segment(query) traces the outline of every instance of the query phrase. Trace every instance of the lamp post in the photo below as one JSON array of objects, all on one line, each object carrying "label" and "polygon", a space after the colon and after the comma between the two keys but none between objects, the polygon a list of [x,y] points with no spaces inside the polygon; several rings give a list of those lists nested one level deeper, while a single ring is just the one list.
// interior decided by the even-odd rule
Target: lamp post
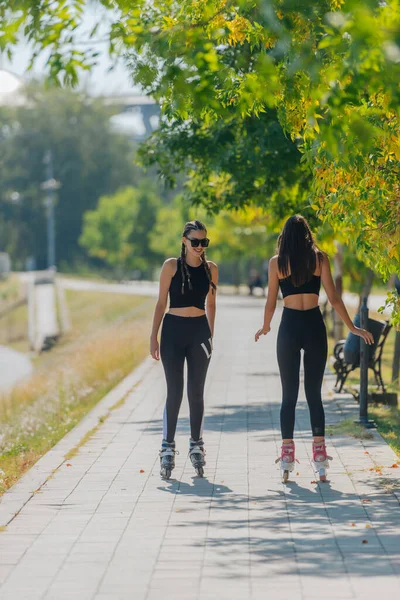
[{"label": "lamp post", "polygon": [[[369,349],[363,338],[360,338],[360,387],[359,400],[360,404],[359,413],[359,419],[358,423],[368,429],[376,428],[376,424],[372,421],[368,419],[368,373]],[[360,328],[368,330],[368,314],[369,312],[367,304],[367,297],[364,297],[360,312]]]},{"label": "lamp post", "polygon": [[56,267],[55,227],[55,221],[54,212],[55,198],[54,193],[60,188],[61,184],[54,179],[52,150],[48,150],[45,154],[43,161],[46,167],[46,180],[41,185],[41,189],[47,193],[44,202],[47,214],[47,268],[51,269]]},{"label": "lamp post", "polygon": [[[54,212],[55,200],[55,192],[62,186],[54,177],[53,158],[51,150],[47,150],[44,157],[43,162],[45,166],[45,174],[46,180],[39,186],[47,194],[43,204],[46,208],[47,224],[47,268],[55,268],[56,264],[55,223],[55,216]],[[31,105],[24,95],[23,91],[24,85],[23,79],[5,69],[0,69],[0,106],[23,106],[29,108]],[[20,192],[16,191],[11,194],[10,200],[14,204],[19,204],[21,200]],[[36,135],[27,133],[26,135]]]}]

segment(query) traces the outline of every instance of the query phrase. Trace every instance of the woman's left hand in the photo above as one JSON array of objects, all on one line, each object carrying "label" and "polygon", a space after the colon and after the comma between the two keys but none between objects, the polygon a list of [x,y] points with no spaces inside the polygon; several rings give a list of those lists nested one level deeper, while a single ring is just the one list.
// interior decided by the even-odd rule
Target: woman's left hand
[{"label": "woman's left hand", "polygon": [[255,341],[257,342],[261,335],[267,335],[271,329],[269,328],[271,327],[263,327],[256,332],[255,337]]}]

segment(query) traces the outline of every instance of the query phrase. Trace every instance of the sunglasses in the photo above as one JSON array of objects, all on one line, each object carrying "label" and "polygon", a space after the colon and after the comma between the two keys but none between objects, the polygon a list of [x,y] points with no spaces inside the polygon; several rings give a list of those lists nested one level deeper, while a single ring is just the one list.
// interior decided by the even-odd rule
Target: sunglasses
[{"label": "sunglasses", "polygon": [[200,246],[204,248],[209,246],[209,244],[210,240],[207,238],[200,239],[196,238],[186,238],[191,243],[191,247],[192,247],[196,248]]}]

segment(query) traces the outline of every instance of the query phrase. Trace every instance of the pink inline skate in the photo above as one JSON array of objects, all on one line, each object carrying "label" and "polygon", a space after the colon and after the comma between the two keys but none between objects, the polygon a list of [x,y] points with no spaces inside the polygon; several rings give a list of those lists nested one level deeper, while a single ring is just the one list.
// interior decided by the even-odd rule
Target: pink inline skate
[{"label": "pink inline skate", "polygon": [[327,455],[326,446],[324,441],[320,442],[313,442],[312,446],[313,454],[313,464],[316,474],[318,474],[321,482],[325,482],[327,479],[326,474],[326,470],[329,466],[329,461],[333,458]]},{"label": "pink inline skate", "polygon": [[280,462],[281,471],[282,475],[282,481],[285,483],[289,480],[289,473],[294,470],[295,462],[299,462],[295,457],[295,445],[293,441],[289,443],[283,443],[281,447],[281,456],[276,459],[275,463]]}]

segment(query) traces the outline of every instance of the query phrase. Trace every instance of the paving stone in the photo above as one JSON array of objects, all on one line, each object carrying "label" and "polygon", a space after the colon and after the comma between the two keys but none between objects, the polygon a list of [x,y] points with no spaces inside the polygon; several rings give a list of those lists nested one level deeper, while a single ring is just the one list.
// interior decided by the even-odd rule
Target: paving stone
[{"label": "paving stone", "polygon": [[[81,425],[69,434],[4,496],[0,504],[0,518],[10,523],[0,537],[0,600],[120,600],[263,600],[267,597],[283,600],[314,600],[323,596],[326,600],[366,600],[399,592],[400,570],[400,550],[399,475],[390,466],[398,459],[376,431],[370,441],[335,435],[327,440],[332,459],[329,484],[317,484],[311,465],[311,436],[308,410],[302,387],[296,413],[296,450],[300,462],[287,486],[281,483],[279,470],[274,462],[280,451],[279,415],[281,390],[275,348],[280,308],[272,324],[272,332],[255,345],[252,338],[262,318],[263,301],[256,298],[220,298],[213,357],[206,385],[206,408],[204,431],[207,453],[206,478],[197,478],[188,459],[189,417],[186,397],[183,402],[177,432],[177,465],[170,482],[160,480],[158,450],[162,433],[162,415],[165,398],[165,383],[161,364],[147,362],[112,394],[113,405],[125,394],[125,403],[116,410],[65,468],[64,456],[80,439]],[[332,395],[333,377],[327,372],[325,382],[326,423],[333,424],[358,412],[353,400]],[[60,466],[37,494],[26,495],[51,469],[55,459]],[[383,477],[368,469],[383,464]],[[87,418],[98,421],[99,407]],[[19,512],[13,509],[20,502],[25,504]]]}]

